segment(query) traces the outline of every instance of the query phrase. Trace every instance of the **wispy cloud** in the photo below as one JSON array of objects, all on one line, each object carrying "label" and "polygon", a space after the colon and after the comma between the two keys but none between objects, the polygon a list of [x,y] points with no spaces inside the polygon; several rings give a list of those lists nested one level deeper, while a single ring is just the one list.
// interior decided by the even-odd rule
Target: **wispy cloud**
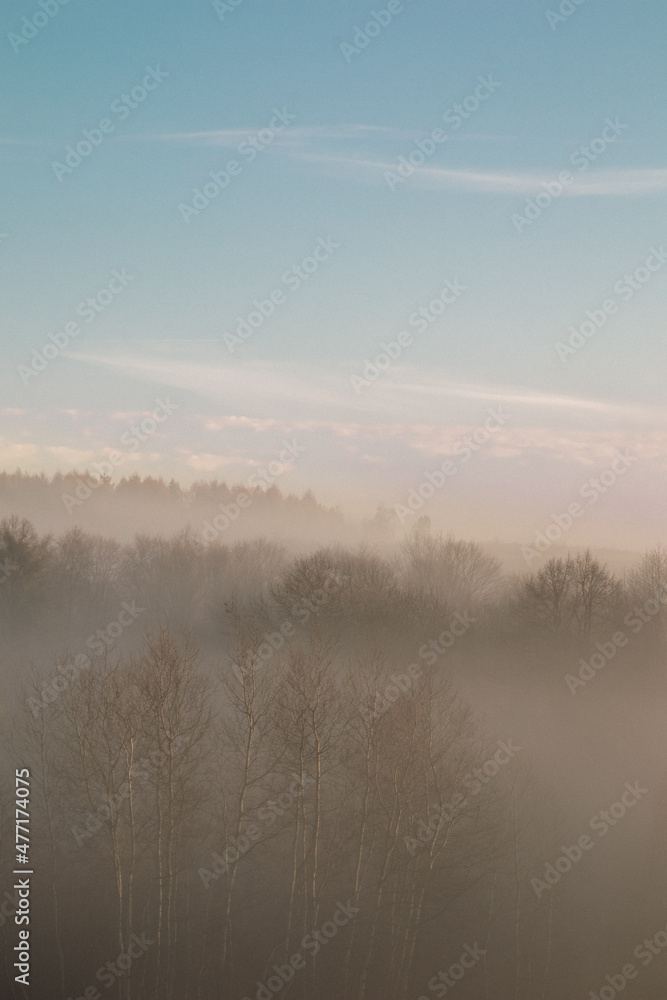
[{"label": "wispy cloud", "polygon": [[590,400],[563,395],[530,390],[504,389],[461,383],[457,384],[449,383],[436,385],[391,382],[391,387],[397,391],[472,399],[512,404],[527,407],[538,407],[550,409],[589,411],[600,413],[618,413],[622,411],[629,415],[640,417],[655,417],[664,411],[641,406],[624,406],[612,401]]},{"label": "wispy cloud", "polygon": [[[309,147],[316,143],[340,140],[364,142],[376,141],[387,142],[405,142],[417,140],[423,134],[420,130],[358,123],[333,123],[335,124],[290,126],[274,135],[271,146],[280,147],[301,147],[304,151],[304,159],[309,158],[306,154]],[[157,143],[197,147],[217,147],[236,148],[242,142],[265,128],[265,124],[244,127],[187,131],[137,133],[120,132],[109,137],[108,142]],[[6,136],[0,136],[0,148],[32,147],[58,149],[63,147],[63,140]],[[449,136],[449,141],[462,142],[514,142],[519,137],[484,133],[463,133]],[[322,158],[326,160],[345,162],[343,158],[333,156]],[[318,155],[313,154],[311,159],[316,160]]]},{"label": "wispy cloud", "polygon": [[193,361],[180,357],[158,357],[94,355],[71,353],[70,358],[87,364],[115,369],[152,382],[193,392],[203,397],[226,400],[232,410],[261,402],[263,406],[288,408],[296,420],[321,419],[324,410],[372,414],[393,412],[424,399],[433,401],[437,408],[445,399],[469,402],[505,403],[524,412],[524,424],[532,414],[543,412],[546,420],[549,414],[609,418],[622,417],[639,422],[660,425],[667,415],[664,408],[628,403],[613,399],[590,399],[529,388],[454,381],[440,373],[396,366],[392,377],[377,382],[369,393],[357,396],[352,392],[347,371],[303,366],[285,362],[237,362],[231,364],[213,359]]},{"label": "wispy cloud", "polygon": [[[339,123],[326,125],[291,126],[275,134],[270,145],[275,148],[286,148],[293,152],[302,154],[300,158],[312,161],[362,163],[371,161],[348,159],[337,154],[320,155],[314,150],[323,143],[334,141],[354,141],[367,147],[370,142],[395,143],[413,142],[424,134],[418,129],[412,129],[353,123]],[[237,148],[240,143],[262,130],[263,125],[251,127],[202,130],[198,131],[153,133],[124,133],[112,136],[111,141],[173,144],[196,147],[216,147]],[[461,133],[448,136],[449,142],[462,143],[499,143],[516,142],[520,137],[486,133]]]},{"label": "wispy cloud", "polygon": [[[420,183],[433,189],[486,194],[506,194],[529,195],[541,191],[544,183],[553,182],[559,171],[484,171],[474,168],[454,169],[425,165],[415,168],[408,183]],[[636,168],[622,170],[600,170],[576,176],[573,183],[563,191],[564,196],[631,196],[667,192],[667,168]],[[397,172],[397,161],[366,159],[305,151],[294,155],[307,161],[344,169],[349,174],[353,174],[385,184],[385,171]]]},{"label": "wispy cloud", "polygon": [[[341,123],[328,125],[291,126],[275,134],[272,145],[288,145],[316,140],[345,139],[384,139],[400,141],[412,139],[419,136],[419,131],[398,129],[386,126]],[[259,125],[251,127],[183,132],[161,133],[127,134],[117,136],[118,141],[131,141],[156,142],[211,146],[234,147],[266,126]]]},{"label": "wispy cloud", "polygon": [[150,381],[187,390],[211,398],[225,398],[272,401],[316,407],[324,405],[338,406],[349,403],[351,393],[342,391],[333,381],[314,372],[296,372],[293,365],[268,363],[245,363],[228,364],[218,361],[188,361],[183,358],[169,358],[118,356],[96,356],[70,353],[71,358],[93,365],[117,369]]}]

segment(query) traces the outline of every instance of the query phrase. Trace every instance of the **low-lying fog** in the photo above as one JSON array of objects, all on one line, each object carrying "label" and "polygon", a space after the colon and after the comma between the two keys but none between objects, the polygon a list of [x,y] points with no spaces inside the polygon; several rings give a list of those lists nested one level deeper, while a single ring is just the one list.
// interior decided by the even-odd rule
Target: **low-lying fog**
[{"label": "low-lying fog", "polygon": [[14,767],[30,769],[33,978],[38,996],[176,997],[409,998],[444,996],[502,998],[612,997],[630,985],[646,1000],[663,997],[665,976],[667,785],[664,735],[667,554],[660,549],[633,555],[551,549],[529,567],[516,546],[489,546],[435,532],[425,517],[401,537],[384,514],[358,527],[308,497],[299,500],[268,491],[233,518],[234,492],[220,485],[185,497],[175,485],[87,499],[77,513],[50,520],[34,486],[17,481],[0,526],[0,589],[2,725],[4,735],[1,927],[6,990],[18,997],[11,957],[20,902],[15,892]]}]

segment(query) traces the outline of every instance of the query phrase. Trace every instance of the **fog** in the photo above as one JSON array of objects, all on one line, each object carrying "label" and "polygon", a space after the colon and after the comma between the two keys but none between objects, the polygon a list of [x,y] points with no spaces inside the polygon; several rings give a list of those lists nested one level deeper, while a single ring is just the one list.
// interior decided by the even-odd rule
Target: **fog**
[{"label": "fog", "polygon": [[658,1000],[667,983],[667,604],[664,193],[665,0],[614,5],[576,0],[475,2],[240,0],[92,3],[38,0],[4,5],[3,116],[0,145],[6,203],[1,215],[0,402],[0,1000]]},{"label": "fog", "polygon": [[[315,500],[257,491],[244,508],[238,489],[220,484],[179,485],[137,480],[91,490],[74,512],[54,513],[53,496],[76,496],[77,480],[3,475],[0,488],[0,587],[2,727],[2,980],[6,997],[218,998],[369,1000],[447,996],[508,1000],[614,996],[634,980],[644,1000],[664,996],[666,930],[664,852],[667,794],[664,742],[667,553],[658,548],[636,555],[553,549],[530,565],[510,545],[490,547],[435,531],[425,516],[399,534],[381,509],[374,520],[358,525]],[[30,933],[30,991],[16,981],[16,945],[25,912]],[[21,894],[22,868],[30,872],[29,912]],[[21,853],[14,821],[20,819],[30,847]]]}]

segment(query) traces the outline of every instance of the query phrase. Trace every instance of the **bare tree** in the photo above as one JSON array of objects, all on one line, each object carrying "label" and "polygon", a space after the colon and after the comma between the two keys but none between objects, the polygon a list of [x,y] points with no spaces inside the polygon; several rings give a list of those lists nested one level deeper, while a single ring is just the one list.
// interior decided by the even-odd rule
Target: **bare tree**
[{"label": "bare tree", "polygon": [[501,574],[501,565],[495,558],[485,554],[477,542],[457,540],[451,536],[445,537],[440,533],[432,534],[427,530],[415,530],[401,545],[401,561],[405,579],[412,586],[425,593],[435,593],[451,609],[472,609],[480,606],[493,594],[499,583]]}]

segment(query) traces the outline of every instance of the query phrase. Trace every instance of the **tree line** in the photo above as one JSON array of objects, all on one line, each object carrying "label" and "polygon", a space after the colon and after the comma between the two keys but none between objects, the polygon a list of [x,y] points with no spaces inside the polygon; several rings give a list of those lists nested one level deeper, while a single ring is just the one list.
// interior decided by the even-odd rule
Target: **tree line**
[{"label": "tree line", "polygon": [[[657,548],[619,578],[588,552],[550,559],[537,571],[510,577],[479,545],[432,533],[422,525],[391,556],[334,545],[296,556],[267,539],[205,546],[189,531],[172,538],[140,536],[128,546],[74,529],[59,538],[40,536],[29,522],[16,516],[0,523],[0,619],[6,642],[3,654],[5,760],[0,828],[4,892],[0,911],[5,995],[23,997],[11,968],[15,934],[13,767],[29,768],[31,777],[31,862],[35,871],[33,996],[136,999],[217,997],[361,1000],[446,996],[548,1000],[580,988],[601,962],[577,948],[576,929],[599,862],[594,858],[554,892],[534,893],[531,882],[572,824],[545,792],[539,765],[511,731],[493,731],[458,689],[470,674],[504,679],[519,697],[528,679],[563,685],[563,672],[621,628],[637,634],[623,655],[635,676],[650,676],[664,653],[663,593],[667,556]],[[119,634],[108,626],[131,600],[140,615]],[[79,649],[86,650],[87,665],[72,671]],[[435,662],[421,651],[441,648]]]}]

